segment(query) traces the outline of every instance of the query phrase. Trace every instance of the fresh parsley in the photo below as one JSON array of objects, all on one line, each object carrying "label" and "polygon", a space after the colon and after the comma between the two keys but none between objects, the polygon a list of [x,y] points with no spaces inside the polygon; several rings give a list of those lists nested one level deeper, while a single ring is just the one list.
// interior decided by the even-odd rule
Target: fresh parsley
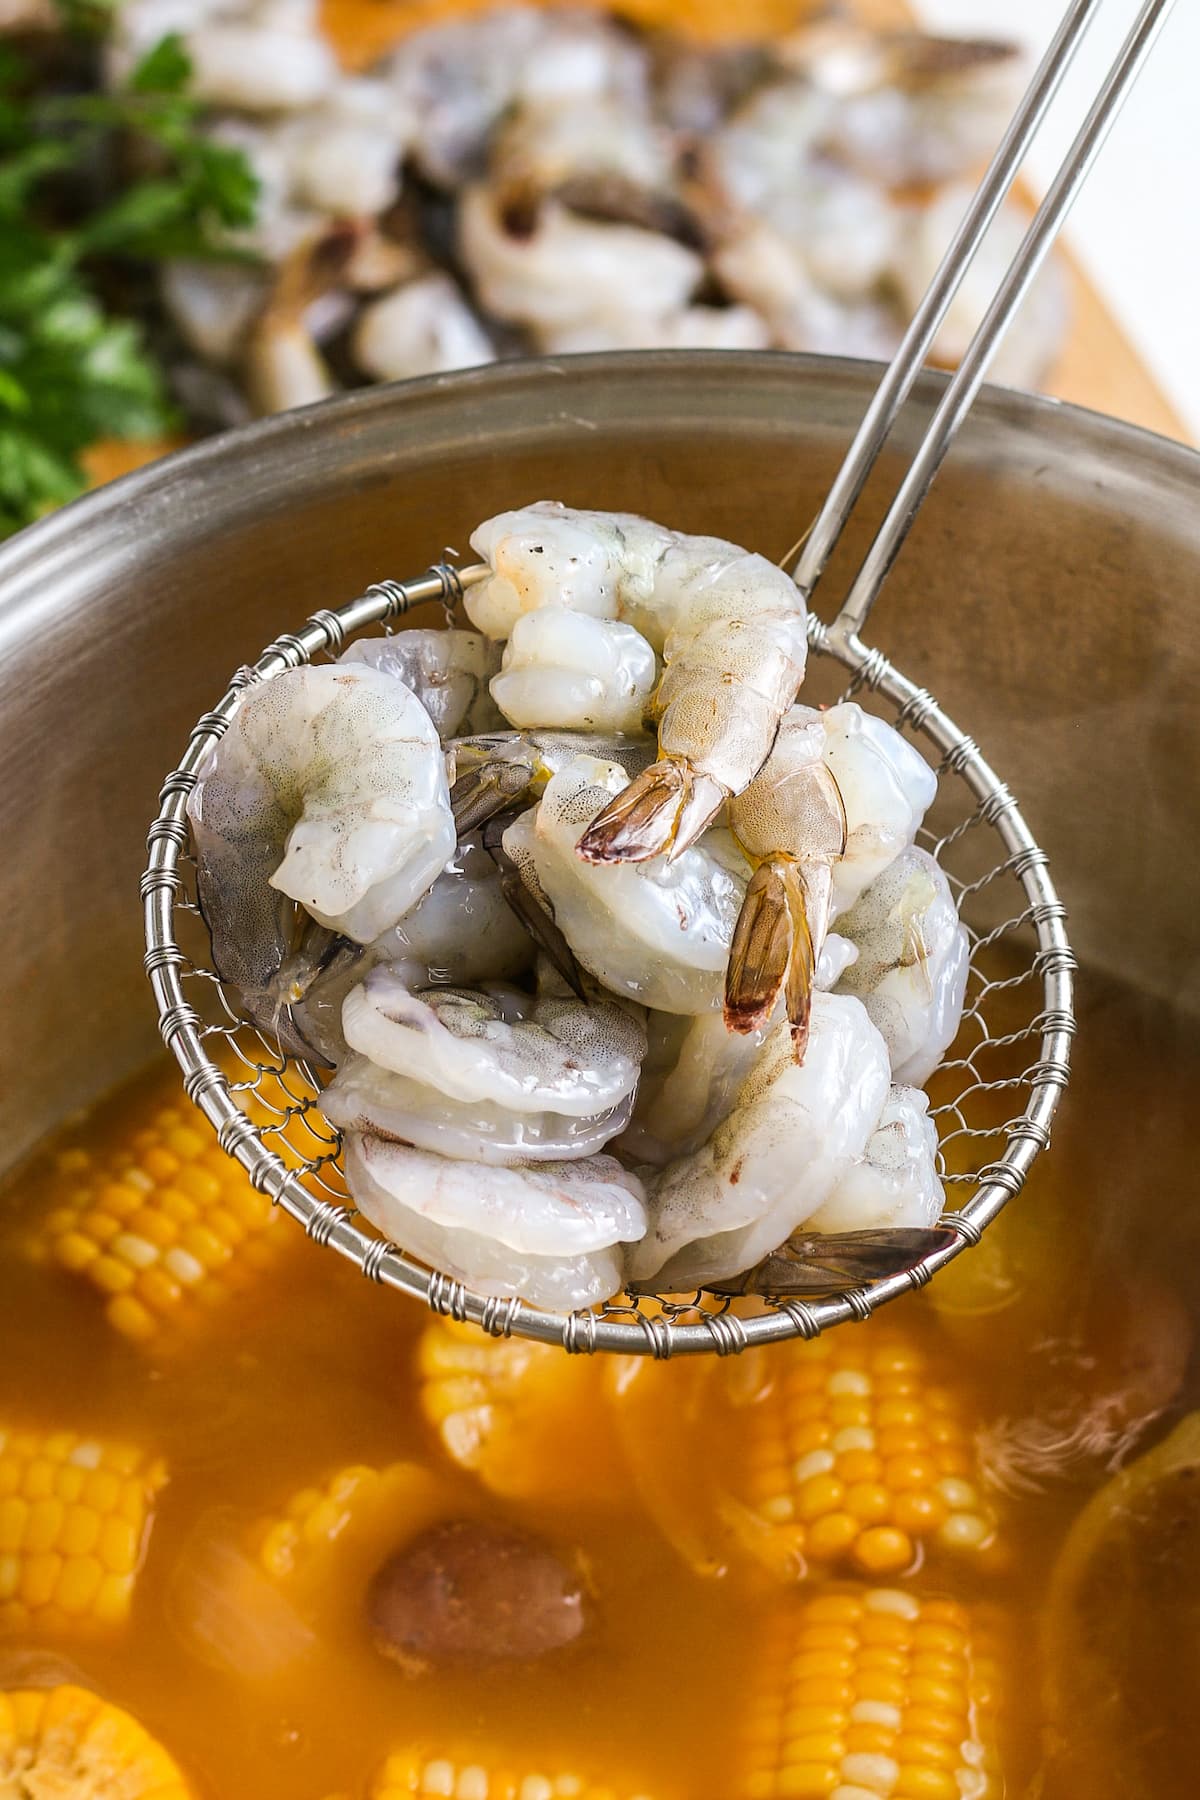
[{"label": "fresh parsley", "polygon": [[[10,51],[0,49],[0,537],[10,534],[81,491],[86,480],[79,456],[100,437],[132,439],[159,436],[176,423],[163,376],[136,321],[123,315],[112,298],[128,275],[165,257],[225,254],[223,234],[253,221],[257,192],[255,178],[241,153],[202,135],[197,104],[189,95],[190,64],[181,38],[170,34],[147,53],[118,93],[47,94],[40,89],[34,70]],[[71,0],[76,23],[95,31],[106,9],[97,0]],[[96,181],[95,171],[110,168],[142,171],[120,184]]]}]

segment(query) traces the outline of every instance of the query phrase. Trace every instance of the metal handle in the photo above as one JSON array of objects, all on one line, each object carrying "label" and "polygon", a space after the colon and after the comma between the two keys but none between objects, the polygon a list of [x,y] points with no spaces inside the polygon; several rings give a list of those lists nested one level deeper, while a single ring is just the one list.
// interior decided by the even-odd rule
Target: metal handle
[{"label": "metal handle", "polygon": [[[899,490],[829,631],[836,643],[854,643],[956,433],[972,403],[1001,340],[1045,258],[1167,16],[1173,0],[1146,1],[946,390]],[[866,414],[795,568],[795,579],[808,593],[819,577],[917,373],[938,326],[1065,73],[1100,0],[1076,0],[1066,14],[913,321]]]}]

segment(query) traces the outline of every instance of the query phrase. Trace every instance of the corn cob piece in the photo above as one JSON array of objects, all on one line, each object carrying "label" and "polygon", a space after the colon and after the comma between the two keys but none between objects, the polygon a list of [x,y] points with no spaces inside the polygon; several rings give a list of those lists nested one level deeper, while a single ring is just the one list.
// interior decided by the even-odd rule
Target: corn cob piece
[{"label": "corn cob piece", "polygon": [[191,1790],[173,1759],[132,1716],[87,1690],[65,1684],[56,1688],[0,1692],[0,1793],[18,1800],[55,1796],[68,1800],[190,1800]]},{"label": "corn cob piece", "polygon": [[996,1745],[997,1680],[1001,1668],[986,1632],[956,1603],[863,1586],[798,1597],[771,1621],[760,1667],[769,1671],[746,1716],[746,1774],[736,1792],[742,1800],[983,1800],[1004,1793]]},{"label": "corn cob piece", "polygon": [[0,1627],[33,1624],[55,1629],[82,1625],[117,1626],[127,1617],[157,1495],[166,1480],[166,1465],[135,1447],[104,1443],[68,1431],[41,1434],[0,1428]]},{"label": "corn cob piece", "polygon": [[261,1521],[251,1532],[251,1550],[266,1574],[289,1589],[318,1599],[336,1590],[359,1592],[356,1583],[367,1578],[382,1559],[453,1509],[453,1495],[444,1482],[416,1464],[400,1462],[378,1470],[367,1466],[347,1466],[319,1485],[300,1489],[275,1517]]},{"label": "corn cob piece", "polygon": [[74,1147],[57,1158],[54,1201],[34,1251],[89,1282],[102,1297],[107,1321],[127,1338],[140,1342],[160,1339],[164,1328],[196,1319],[252,1278],[276,1254],[280,1217],[267,1198],[254,1190],[241,1166],[221,1151],[202,1122],[183,1107],[162,1102],[176,1090],[174,1077],[146,1097],[143,1119],[115,1149],[98,1152]]},{"label": "corn cob piece", "polygon": [[617,1453],[596,1358],[564,1358],[557,1349],[528,1340],[492,1340],[472,1325],[437,1317],[425,1327],[418,1348],[422,1409],[452,1460],[479,1477],[489,1490],[507,1498],[573,1503],[604,1496],[609,1489]]},{"label": "corn cob piece", "polygon": [[445,1757],[432,1757],[420,1752],[400,1752],[389,1757],[374,1778],[367,1791],[367,1800],[649,1800],[647,1796],[605,1782],[597,1784],[575,1773],[555,1776],[519,1772],[510,1767]]},{"label": "corn cob piece", "polygon": [[734,1490],[753,1518],[745,1544],[778,1573],[803,1572],[807,1565],[847,1564],[872,1577],[910,1569],[923,1546],[995,1567],[1002,1553],[995,1516],[982,1494],[966,1397],[948,1379],[935,1351],[916,1333],[873,1323],[860,1329],[842,1330],[772,1355],[769,1389],[746,1411],[747,1435],[744,1468]]}]

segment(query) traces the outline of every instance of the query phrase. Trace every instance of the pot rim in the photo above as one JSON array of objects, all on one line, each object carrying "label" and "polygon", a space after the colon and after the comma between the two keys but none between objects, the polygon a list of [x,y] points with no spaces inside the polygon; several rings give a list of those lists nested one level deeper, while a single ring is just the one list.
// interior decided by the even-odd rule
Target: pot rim
[{"label": "pot rim", "polygon": [[[260,463],[265,454],[318,428],[351,433],[368,419],[445,395],[452,400],[475,389],[483,402],[489,394],[531,392],[558,381],[605,372],[630,385],[640,384],[648,371],[679,384],[699,365],[709,373],[763,371],[768,360],[779,373],[790,375],[798,393],[814,377],[863,397],[863,410],[886,366],[876,361],[775,351],[656,350],[593,353],[566,357],[522,358],[459,371],[357,389],[237,427],[162,456],[79,497],[0,544],[0,614],[6,607],[5,583],[27,573],[38,560],[63,549],[76,532],[99,527],[134,506],[183,483],[204,482],[214,471],[239,462]],[[1161,472],[1200,481],[1200,449],[1106,414],[1052,397],[986,383],[972,406],[968,426],[1003,427],[1077,439],[1133,462],[1156,464]],[[899,423],[915,406],[933,408],[950,378],[944,371],[925,369],[918,376]]]}]

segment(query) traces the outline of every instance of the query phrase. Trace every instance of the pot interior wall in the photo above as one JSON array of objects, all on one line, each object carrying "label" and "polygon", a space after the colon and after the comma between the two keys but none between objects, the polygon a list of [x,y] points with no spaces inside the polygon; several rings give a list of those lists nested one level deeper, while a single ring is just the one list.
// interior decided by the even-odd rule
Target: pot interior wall
[{"label": "pot interior wall", "polygon": [[[869,368],[786,357],[646,357],[505,368],[359,395],[239,433],[125,480],[25,534],[0,555],[0,903],[9,941],[0,976],[0,1012],[8,1024],[0,1098],[3,1158],[11,1161],[66,1111],[110,1085],[152,1050],[153,1015],[142,971],[137,881],[158,785],[233,669],[318,607],[341,603],[374,579],[416,574],[489,514],[536,497],[643,512],[687,529],[719,533],[781,558],[808,523],[871,391]],[[1013,787],[1051,856],[1083,958],[1190,1007],[1200,1003],[1200,966],[1193,947],[1200,628],[1191,602],[1200,574],[1195,458],[1189,452],[1080,412],[997,392],[987,395],[948,463],[885,592],[871,635],[968,727]],[[820,602],[825,612],[866,541],[858,529],[844,547]],[[931,377],[897,448],[902,455],[939,388]],[[864,517],[880,515],[888,470],[868,494]]]}]

